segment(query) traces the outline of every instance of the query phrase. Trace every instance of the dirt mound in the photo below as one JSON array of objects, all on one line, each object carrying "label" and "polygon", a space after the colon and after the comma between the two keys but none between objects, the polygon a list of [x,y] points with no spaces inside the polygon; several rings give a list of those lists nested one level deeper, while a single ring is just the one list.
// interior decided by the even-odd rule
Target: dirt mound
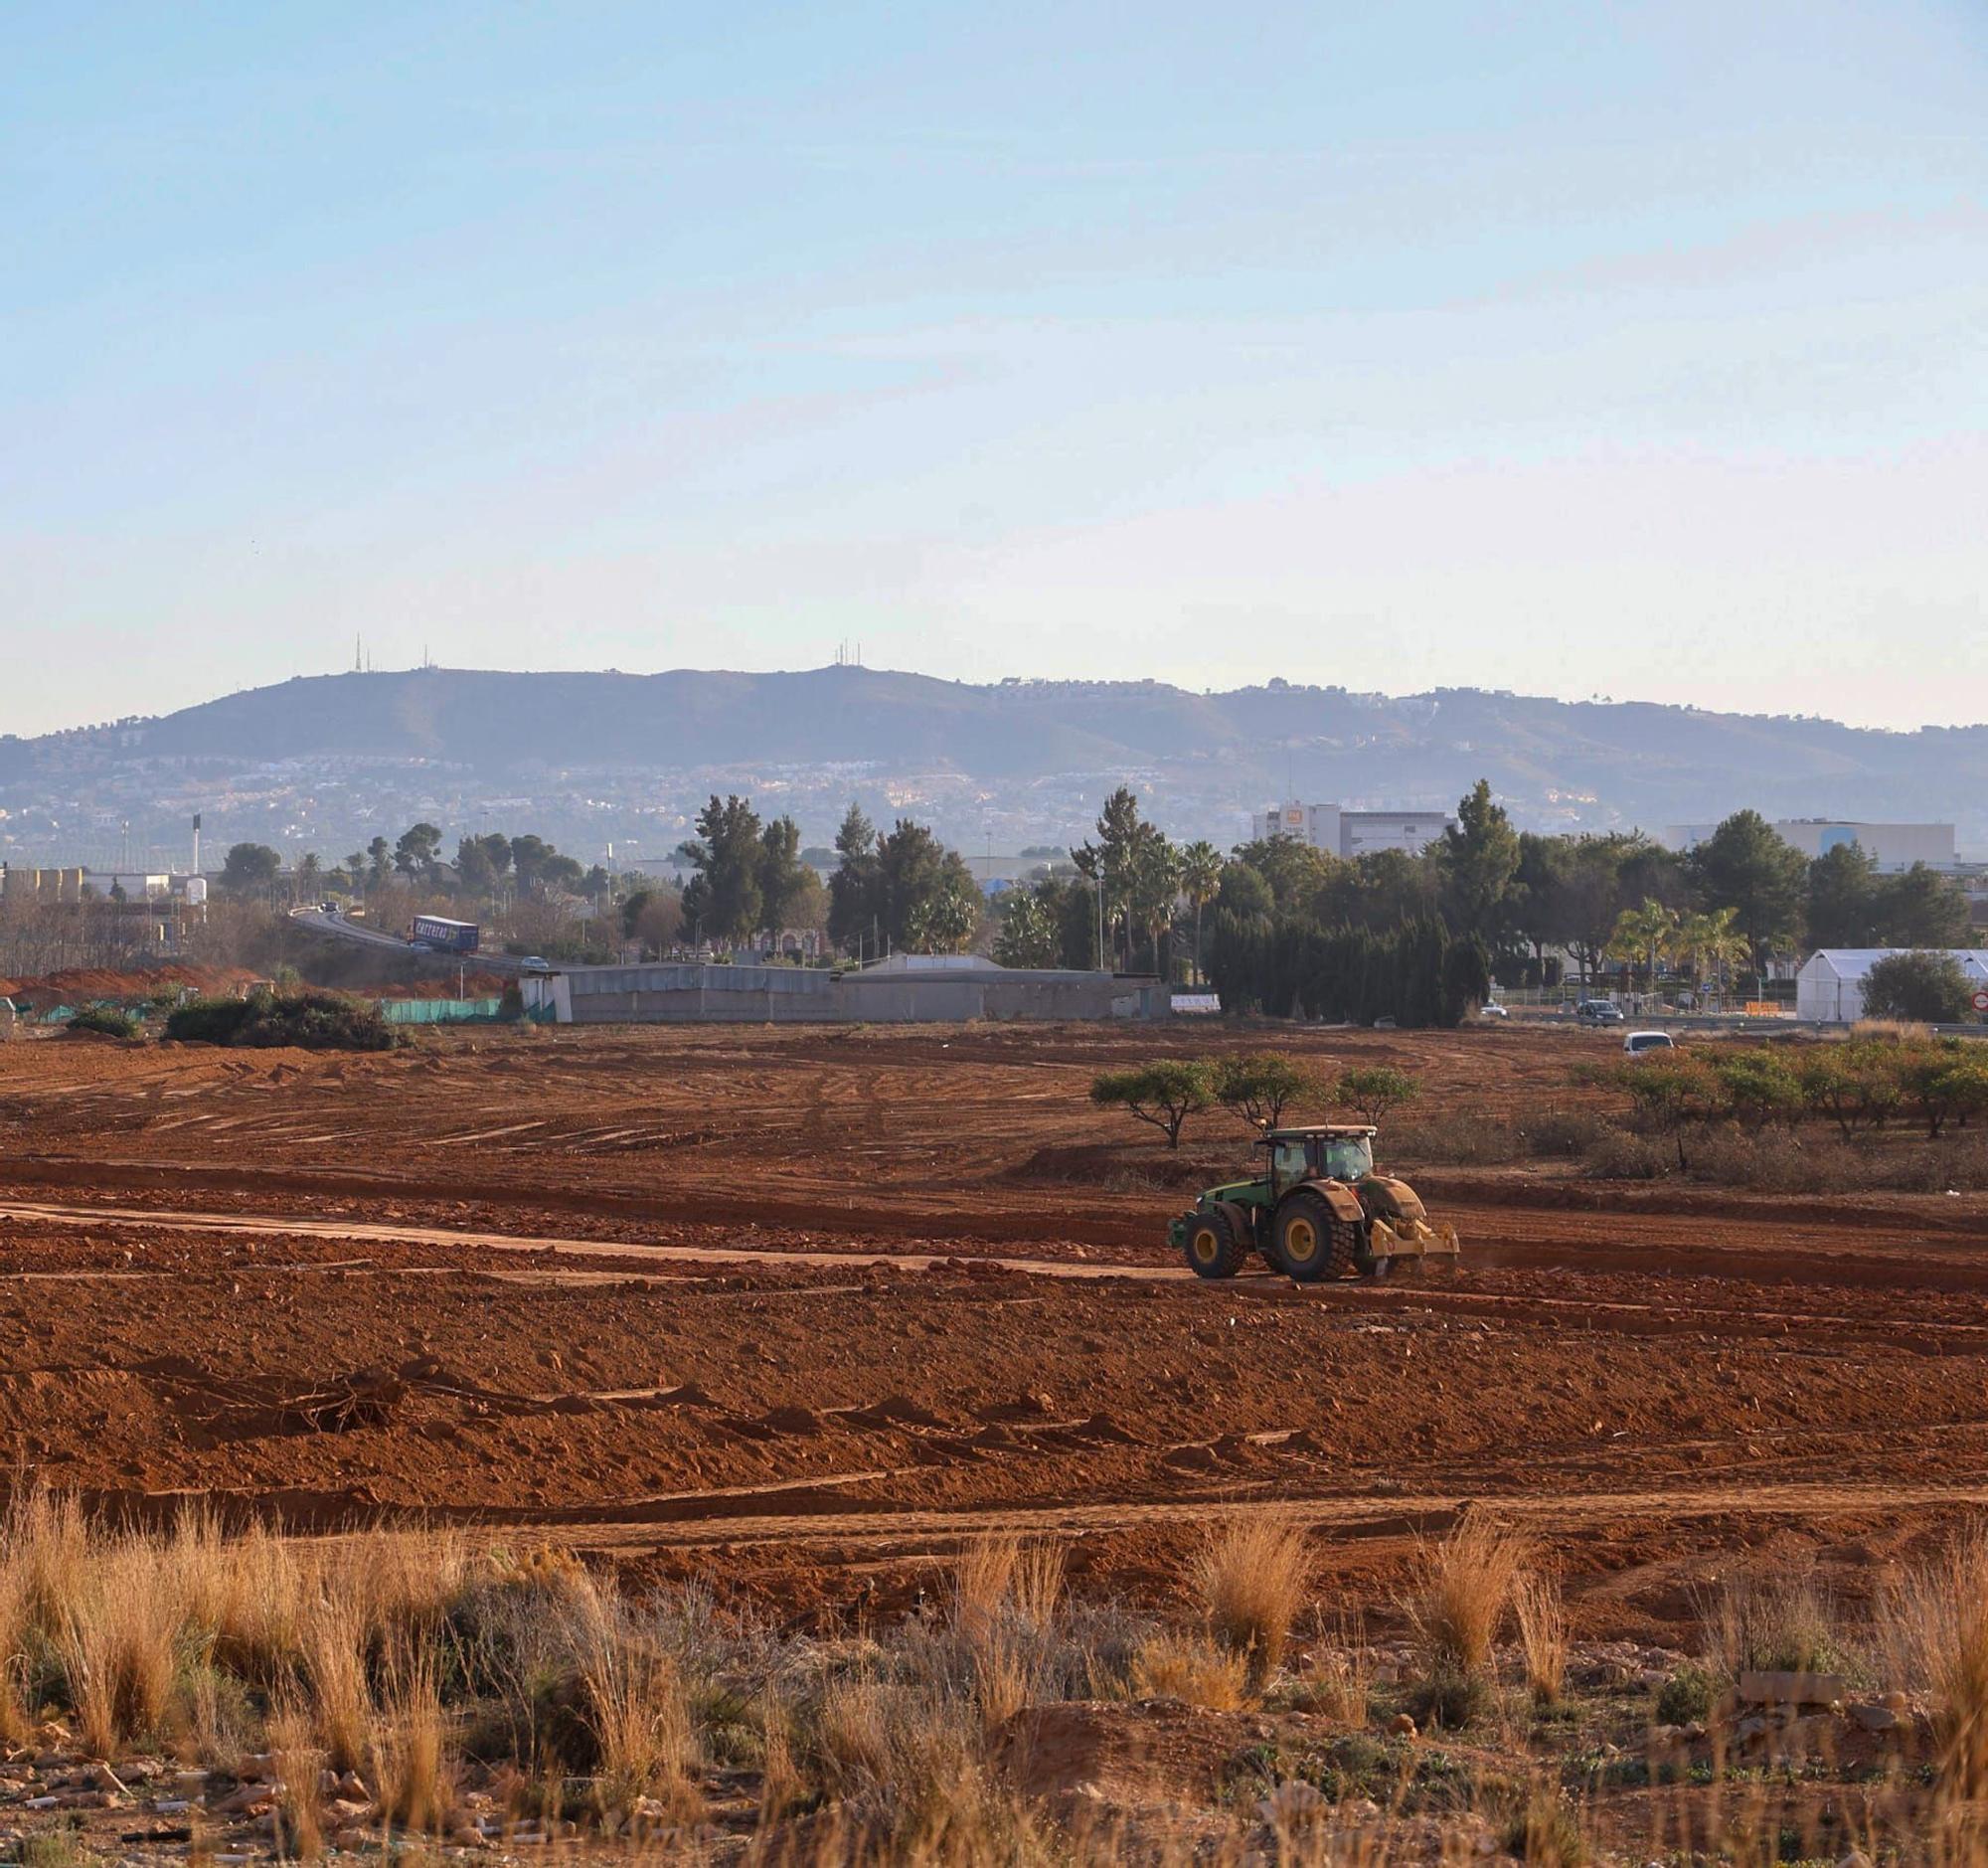
[{"label": "dirt mound", "polygon": [[996,1178],[1015,1185],[1069,1185],[1115,1188],[1134,1183],[1146,1186],[1198,1190],[1210,1185],[1241,1177],[1250,1169],[1234,1154],[1191,1151],[1155,1150],[1136,1145],[1085,1143],[1036,1147],[1025,1159],[1003,1170]]},{"label": "dirt mound", "polygon": [[1213,1712],[1172,1700],[1154,1700],[1132,1705],[1075,1701],[1030,1709],[1011,1717],[994,1738],[995,1758],[1022,1794],[1034,1800],[1105,1799],[1121,1808],[1208,1796],[1215,1790],[1224,1765],[1254,1736],[1256,1722],[1250,1714]]},{"label": "dirt mound", "polygon": [[0,995],[29,1003],[38,1011],[62,1004],[79,1004],[100,1000],[129,1003],[143,1000],[165,988],[184,988],[202,996],[230,994],[253,982],[258,976],[248,968],[184,965],[175,963],[141,968],[64,968],[49,973],[0,980]]}]

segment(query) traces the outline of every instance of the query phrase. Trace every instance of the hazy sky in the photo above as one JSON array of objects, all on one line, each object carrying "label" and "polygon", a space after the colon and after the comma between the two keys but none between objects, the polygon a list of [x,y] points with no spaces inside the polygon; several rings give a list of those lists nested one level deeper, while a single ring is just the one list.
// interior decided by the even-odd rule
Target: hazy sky
[{"label": "hazy sky", "polygon": [[1402,691],[1442,683],[1663,699],[1898,725],[1988,718],[1988,9],[1977,0],[1431,4],[701,5],[27,4],[0,31],[0,730],[38,731],[350,664],[357,631],[379,662],[534,667],[810,666],[860,636],[867,662],[955,676],[1150,674],[1200,688],[1283,677]]}]

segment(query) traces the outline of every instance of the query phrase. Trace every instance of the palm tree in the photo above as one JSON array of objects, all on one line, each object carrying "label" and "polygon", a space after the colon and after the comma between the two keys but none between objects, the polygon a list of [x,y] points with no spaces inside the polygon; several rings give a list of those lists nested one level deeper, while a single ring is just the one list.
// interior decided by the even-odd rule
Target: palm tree
[{"label": "palm tree", "polygon": [[1194,912],[1194,964],[1196,985],[1205,983],[1202,961],[1202,919],[1204,907],[1217,893],[1225,860],[1217,847],[1207,840],[1197,840],[1180,850],[1181,886]]},{"label": "palm tree", "polygon": [[1748,956],[1750,950],[1747,940],[1736,926],[1738,910],[1732,906],[1686,917],[1680,926],[1677,938],[1679,950],[1691,957],[1702,985],[1709,975],[1715,978],[1723,990],[1727,966]]},{"label": "palm tree", "polygon": [[1623,910],[1617,919],[1607,950],[1610,956],[1624,959],[1631,967],[1646,958],[1649,983],[1654,988],[1661,958],[1675,949],[1679,919],[1674,912],[1653,899],[1647,899],[1637,908]]}]

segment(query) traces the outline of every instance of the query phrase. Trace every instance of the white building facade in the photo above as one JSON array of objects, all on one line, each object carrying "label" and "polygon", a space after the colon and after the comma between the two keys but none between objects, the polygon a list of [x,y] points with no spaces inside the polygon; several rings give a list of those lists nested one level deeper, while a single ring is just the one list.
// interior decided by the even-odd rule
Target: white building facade
[{"label": "white building facade", "polygon": [[[1873,949],[1818,949],[1797,972],[1796,1014],[1801,1021],[1821,1023],[1853,1023],[1864,1015],[1865,980],[1872,966],[1889,955],[1909,949],[1881,948]],[[1988,990],[1988,949],[1948,949],[1976,990]]]},{"label": "white building facade", "polygon": [[1349,860],[1388,849],[1418,855],[1441,837],[1454,820],[1441,810],[1385,810],[1349,809],[1334,805],[1305,805],[1294,801],[1251,816],[1251,835],[1256,841],[1283,835]]}]

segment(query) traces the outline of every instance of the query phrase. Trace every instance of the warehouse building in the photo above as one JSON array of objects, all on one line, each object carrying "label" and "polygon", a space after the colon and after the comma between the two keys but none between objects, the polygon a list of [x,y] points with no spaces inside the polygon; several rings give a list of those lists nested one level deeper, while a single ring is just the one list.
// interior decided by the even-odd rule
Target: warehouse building
[{"label": "warehouse building", "polygon": [[[1855,820],[1804,818],[1779,820],[1770,825],[1777,835],[1811,860],[1847,843],[1861,848],[1883,873],[1903,873],[1918,862],[1937,870],[1953,870],[1958,862],[1955,825],[1935,823],[1878,823]],[[1718,826],[1708,823],[1667,826],[1662,839],[1670,847],[1684,852],[1711,838]]]},{"label": "warehouse building", "polygon": [[[1864,1015],[1864,987],[1871,966],[1904,948],[1873,948],[1869,949],[1818,949],[1797,972],[1796,1012],[1801,1020],[1819,1023],[1853,1023]],[[1988,949],[1948,949],[1976,989],[1988,992]]]},{"label": "warehouse building", "polygon": [[790,966],[672,962],[579,968],[520,981],[527,1008],[560,1023],[652,1022],[965,1022],[971,1020],[1062,1020],[1156,1019],[1171,1015],[1171,990],[1156,977],[1083,970],[1008,968],[974,955],[899,955],[862,969],[838,972]]}]

